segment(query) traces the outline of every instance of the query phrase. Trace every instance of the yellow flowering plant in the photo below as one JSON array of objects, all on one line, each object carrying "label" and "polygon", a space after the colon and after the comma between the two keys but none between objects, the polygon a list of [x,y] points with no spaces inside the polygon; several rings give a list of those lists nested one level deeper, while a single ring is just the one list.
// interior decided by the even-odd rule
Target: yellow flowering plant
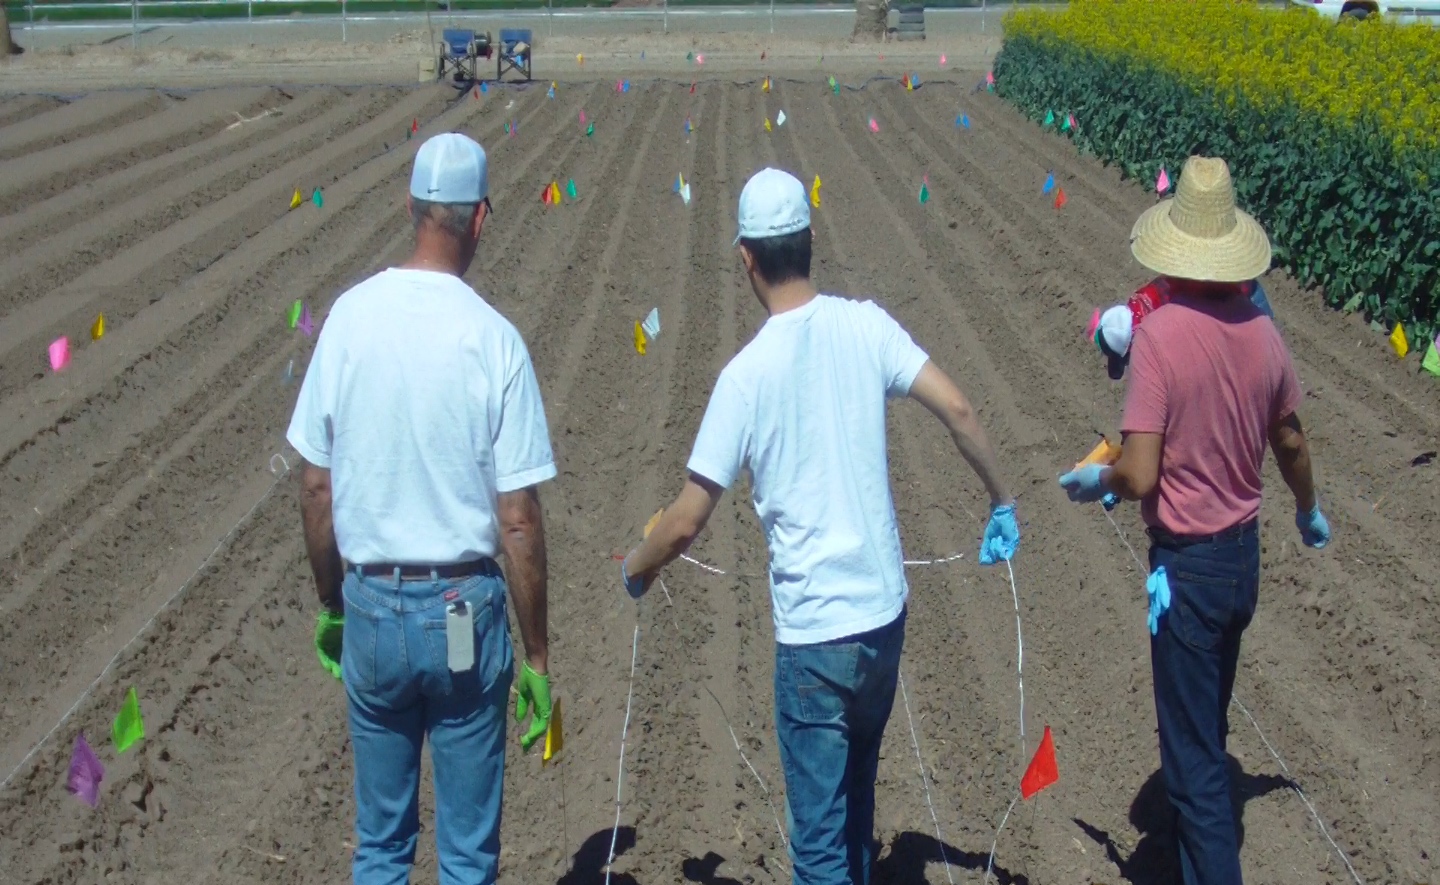
[{"label": "yellow flowering plant", "polygon": [[1022,9],[1007,18],[1005,44],[994,65],[997,93],[1034,119],[1077,120],[1079,125],[1056,130],[1133,177],[1152,183],[1161,166],[1175,171],[1191,153],[1224,157],[1230,162],[1239,198],[1267,226],[1279,261],[1307,285],[1323,285],[1328,302],[1388,323],[1403,321],[1419,335],[1435,334],[1440,321],[1440,115],[1440,29],[1372,23],[1337,25],[1305,10],[1281,11],[1236,0],[1074,0],[1065,10]]}]

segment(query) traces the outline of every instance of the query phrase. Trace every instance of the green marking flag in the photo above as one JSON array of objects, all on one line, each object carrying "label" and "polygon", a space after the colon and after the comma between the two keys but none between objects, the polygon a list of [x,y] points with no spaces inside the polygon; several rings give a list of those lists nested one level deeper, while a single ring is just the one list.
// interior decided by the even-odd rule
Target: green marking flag
[{"label": "green marking flag", "polygon": [[594,124],[590,123],[587,128],[585,133],[587,137],[593,136],[595,129]]},{"label": "green marking flag", "polygon": [[123,753],[144,737],[144,727],[135,687],[131,686],[128,691],[124,702],[112,725],[112,739],[118,753]]},{"label": "green marking flag", "polygon": [[312,195],[312,202],[317,208],[323,206],[323,196],[320,188],[316,187]]},{"label": "green marking flag", "polygon": [[1044,126],[1049,127],[1054,125],[1055,119],[1053,110],[1048,110],[1044,122]]},{"label": "green marking flag", "polygon": [[1068,114],[1061,124],[1061,131],[1071,131],[1071,119]]},{"label": "green marking flag", "polygon": [[1422,368],[1435,376],[1440,377],[1440,337],[1431,342],[1427,352],[1422,363]]},{"label": "green marking flag", "polygon": [[303,304],[302,300],[296,300],[290,307],[287,315],[288,325],[292,331],[296,328],[301,316],[303,309]]},{"label": "green marking flag", "polygon": [[578,193],[576,185],[572,177],[567,181],[566,192],[570,200],[578,200]]},{"label": "green marking flag", "polygon": [[930,195],[928,189],[928,185],[923,182],[918,194],[918,199],[920,204],[924,204],[928,202]]}]

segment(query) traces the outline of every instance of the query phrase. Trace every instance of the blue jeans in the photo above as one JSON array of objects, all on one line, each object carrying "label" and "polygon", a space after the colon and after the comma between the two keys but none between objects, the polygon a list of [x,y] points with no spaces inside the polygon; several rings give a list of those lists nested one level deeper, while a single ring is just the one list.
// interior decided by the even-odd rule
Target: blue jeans
[{"label": "blue jeans", "polygon": [[775,674],[776,716],[780,755],[785,775],[790,852],[794,885],[867,885],[873,856],[874,792],[881,742],[894,701],[906,619],[904,612],[893,623],[875,630],[825,643],[806,645],[777,644]]},{"label": "blue jeans", "polygon": [[1174,811],[1184,885],[1239,885],[1242,880],[1239,858],[1239,836],[1232,803],[1227,751],[1228,715],[1243,632],[1252,620],[1257,605],[1260,565],[1258,530],[1254,521],[1197,544],[1152,531],[1151,568],[1166,567],[1172,600],[1150,645],[1163,778]]},{"label": "blue jeans", "polygon": [[[419,778],[421,747],[428,734],[433,764],[439,877],[441,885],[489,885],[497,876],[505,746],[505,708],[514,667],[502,577],[480,576],[449,580],[398,581],[388,576],[359,578],[352,570],[344,578],[345,619],[342,662],[354,756],[358,844],[353,857],[354,885],[405,885],[417,848]],[[475,666],[457,674],[449,671],[445,608],[454,598],[465,599],[474,614]]]}]

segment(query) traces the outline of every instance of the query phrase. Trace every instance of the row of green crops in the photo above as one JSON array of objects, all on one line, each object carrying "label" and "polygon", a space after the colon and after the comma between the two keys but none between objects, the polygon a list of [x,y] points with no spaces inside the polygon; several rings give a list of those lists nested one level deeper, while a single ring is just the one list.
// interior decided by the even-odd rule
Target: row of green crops
[{"label": "row of green crops", "polygon": [[[1440,150],[1418,138],[1397,139],[1396,119],[1415,120],[1414,108],[1399,117],[1385,103],[1340,114],[1277,87],[1258,96],[1253,82],[1240,91],[1195,71],[1175,70],[1175,51],[1147,45],[1192,40],[1215,52],[1243,53],[1245,41],[1264,42],[1267,17],[1286,29],[1338,28],[1316,16],[1259,11],[1230,0],[1151,4],[1151,0],[1075,0],[1064,14],[1025,12],[1007,22],[1007,37],[994,66],[997,92],[1037,122],[1053,111],[1057,121],[1072,113],[1080,125],[1069,134],[1081,149],[1117,165],[1128,175],[1152,183],[1163,166],[1173,176],[1190,154],[1217,156],[1229,161],[1241,204],[1264,223],[1275,247],[1277,263],[1289,268],[1304,285],[1323,285],[1327,301],[1388,324],[1403,322],[1414,337],[1428,338],[1440,330]],[[1268,71],[1255,70],[1254,82],[1305,85],[1307,76],[1324,76],[1312,52],[1302,57],[1274,58]],[[1224,28],[1227,16],[1235,19],[1222,38],[1177,29],[1158,31],[1147,22],[1155,6],[1171,7],[1179,16],[1207,16],[1212,28]],[[1345,47],[1383,39],[1395,28],[1375,27],[1367,33],[1335,40],[1335,56],[1324,64],[1346,66]],[[1133,33],[1115,12],[1128,6],[1137,7]],[[1084,36],[1104,31],[1105,39]]]}]

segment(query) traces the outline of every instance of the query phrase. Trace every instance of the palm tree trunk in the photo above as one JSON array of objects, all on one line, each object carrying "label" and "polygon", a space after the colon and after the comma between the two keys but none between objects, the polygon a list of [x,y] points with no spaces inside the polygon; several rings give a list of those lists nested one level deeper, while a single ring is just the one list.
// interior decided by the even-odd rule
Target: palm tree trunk
[{"label": "palm tree trunk", "polygon": [[855,0],[856,16],[851,41],[878,41],[884,39],[888,6],[887,0]]},{"label": "palm tree trunk", "polygon": [[9,25],[8,16],[3,3],[0,3],[0,57],[7,57],[12,54],[18,54],[20,50],[13,43],[11,38]]}]

